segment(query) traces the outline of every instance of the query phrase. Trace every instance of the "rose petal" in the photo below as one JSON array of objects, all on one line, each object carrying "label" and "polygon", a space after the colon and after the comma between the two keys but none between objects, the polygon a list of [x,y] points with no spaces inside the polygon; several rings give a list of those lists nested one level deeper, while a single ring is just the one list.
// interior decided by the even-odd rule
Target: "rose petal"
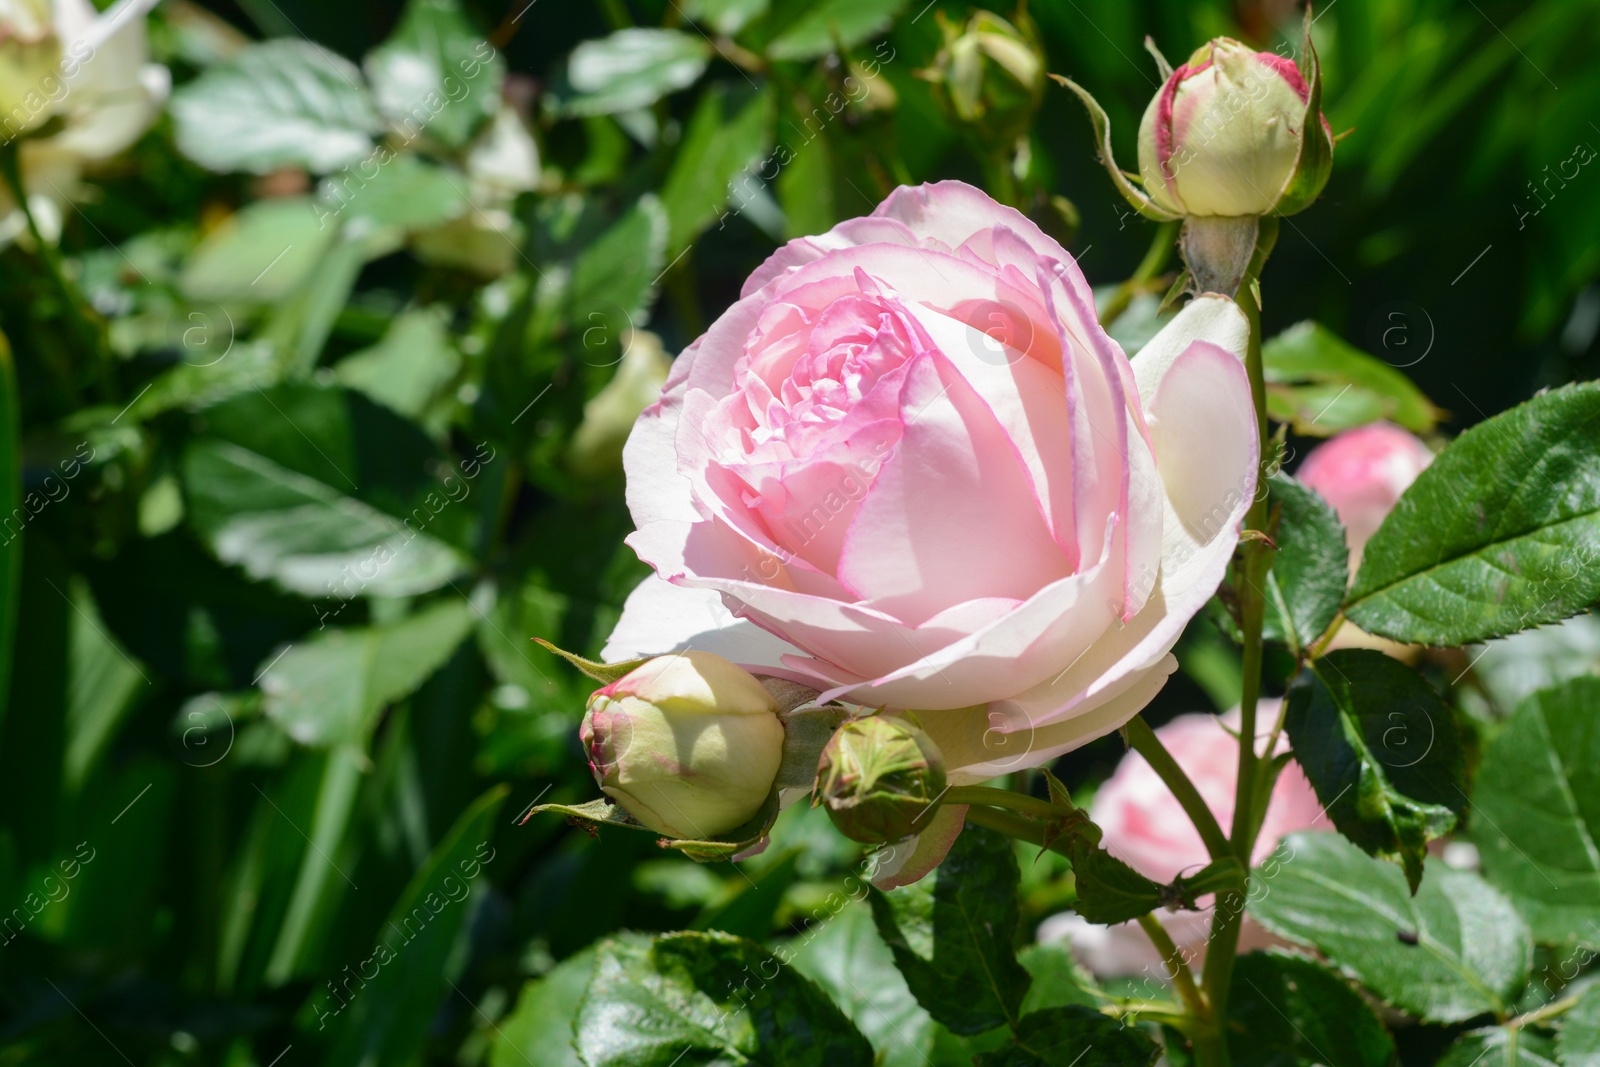
[{"label": "rose petal", "polygon": [[876,888],[887,891],[916,882],[937,867],[947,854],[964,827],[967,805],[942,805],[930,819],[928,828],[909,839],[892,844],[873,854],[874,866],[871,881]]},{"label": "rose petal", "polygon": [[1120,727],[1154,698],[1177,665],[1172,656],[1164,656],[1151,668],[1119,678],[1116,684],[1101,689],[1094,697],[1079,703],[1072,718],[1031,727],[1001,709],[1001,704],[943,711],[918,711],[918,721],[943,752],[951,785],[973,784],[1020,769],[1042,765]]},{"label": "rose petal", "polygon": [[966,600],[998,597],[1022,600],[1072,572],[1050,534],[1015,446],[970,385],[943,355],[922,355],[912,360],[902,398],[903,437],[859,507],[845,539],[838,570],[839,580],[879,610],[915,624]]},{"label": "rose petal", "polygon": [[752,671],[794,673],[783,668],[782,657],[794,651],[793,646],[749,622],[735,618],[723,604],[721,594],[713,590],[676,586],[652,574],[643,580],[626,599],[621,616],[602,651],[602,660],[612,662],[693,649],[716,653]]}]

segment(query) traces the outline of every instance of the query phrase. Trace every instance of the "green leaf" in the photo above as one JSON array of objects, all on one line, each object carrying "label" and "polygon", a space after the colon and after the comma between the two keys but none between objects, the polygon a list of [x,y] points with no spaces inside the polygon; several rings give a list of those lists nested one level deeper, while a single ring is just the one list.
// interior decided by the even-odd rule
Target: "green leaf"
[{"label": "green leaf", "polygon": [[1372,855],[1400,859],[1412,889],[1420,882],[1428,844],[1453,830],[1465,806],[1463,756],[1451,711],[1421,676],[1399,661],[1371,649],[1338,650],[1311,663],[1293,682],[1287,695],[1286,727],[1297,759],[1338,831]]},{"label": "green leaf", "polygon": [[752,33],[761,43],[760,48],[769,58],[777,60],[812,60],[832,53],[839,47],[851,49],[887,32],[906,5],[906,0],[776,0],[769,12],[751,27]]},{"label": "green leaf", "polygon": [[685,0],[683,7],[687,17],[710,25],[719,33],[726,35],[736,34],[753,19],[765,13],[770,5],[770,0]]},{"label": "green leaf", "polygon": [[301,166],[315,173],[325,173],[355,162],[373,150],[373,137],[383,126],[353,65],[335,53],[304,40],[280,39],[247,46],[229,61],[213,67],[174,93],[170,108],[176,127],[177,145],[184,154],[204,166],[221,173],[240,170],[263,175],[283,166]]},{"label": "green leaf", "polygon": [[1561,1021],[1557,1042],[1558,1058],[1563,1067],[1600,1067],[1600,985],[1590,985]]},{"label": "green leaf", "polygon": [[[347,888],[353,892],[357,886],[334,857],[342,855],[341,845],[349,834],[359,789],[368,760],[360,747],[348,744],[334,745],[319,765],[314,800],[303,837],[305,849],[299,848],[299,840],[289,839],[298,859],[292,890],[287,899],[283,919],[266,965],[265,978],[271,985],[282,985],[297,976],[314,975],[319,959],[317,932],[327,930],[330,916],[337,911]],[[292,828],[300,834],[299,823]]]},{"label": "green leaf", "polygon": [[543,1067],[584,1067],[575,1048],[573,1023],[595,967],[595,948],[588,947],[562,962],[541,978],[526,983],[511,1013],[499,1023],[489,1057],[490,1067],[527,1067],[530,1063]]},{"label": "green leaf", "polygon": [[[1557,1067],[1557,1042],[1529,1027],[1493,1027],[1468,1032],[1456,1039],[1437,1062],[1436,1067]],[[1574,1067],[1569,1062],[1561,1061],[1563,1067]]]},{"label": "green leaf", "polygon": [[611,664],[607,664],[589,660],[574,653],[568,652],[542,638],[534,638],[535,643],[561,657],[592,679],[606,685],[616,682],[646,662],[651,657],[647,657]]},{"label": "green leaf", "polygon": [[[1141,216],[1157,221],[1174,221],[1180,217],[1157,204],[1115,161],[1110,130],[1110,120],[1102,105],[1088,90],[1070,79],[1052,73],[1050,77],[1076,95],[1088,112],[1094,132],[1099,161],[1103,165],[1117,190]],[[1173,293],[1180,291],[1175,284]]]},{"label": "green leaf", "polygon": [[77,580],[65,591],[75,611],[70,621],[68,657],[65,758],[63,764],[63,784],[68,793],[77,794],[105,754],[126,715],[151,684],[149,676],[104,629],[100,613],[84,582]]},{"label": "green leaf", "polygon": [[459,171],[427,163],[413,155],[403,154],[371,166],[367,164],[324,178],[312,207],[319,226],[335,229],[333,223],[360,220],[382,227],[395,227],[401,230],[417,230],[439,226],[472,210],[465,191],[470,180]]},{"label": "green leaf", "polygon": [[1391,864],[1369,858],[1340,836],[1329,833],[1303,832],[1289,836],[1270,861],[1255,873],[1260,889],[1250,907],[1251,914],[1270,931],[1290,941],[1313,947],[1385,1002],[1430,1022],[1459,1022],[1487,1012],[1505,1014],[1527,977],[1532,956],[1527,926],[1505,898],[1475,874],[1432,864],[1415,897],[1410,893],[1402,872]]},{"label": "green leaf", "polygon": [[428,591],[448,583],[465,565],[462,556],[437,536],[466,519],[463,504],[473,485],[465,467],[434,473],[435,449],[420,430],[362,396],[341,389],[300,384],[242,394],[204,411],[205,434],[189,442],[182,465],[189,520],[218,559],[303,595],[336,598],[339,604],[318,616],[326,623],[356,597],[409,595]]},{"label": "green leaf", "polygon": [[1120,1020],[1083,1006],[1063,1006],[1032,1013],[1021,1018],[1011,1045],[979,1056],[976,1063],[981,1067],[1149,1067],[1160,1053],[1160,1047],[1142,1032]]},{"label": "green leaf", "polygon": [[1073,904],[1074,910],[1092,923],[1111,924],[1127,921],[1149,913],[1164,904],[1163,887],[1102,848],[1086,842],[1082,844],[1073,842],[1072,865],[1078,897]]},{"label": "green leaf", "polygon": [[377,970],[343,1006],[322,988],[313,992],[310,1007],[321,1023],[329,1012],[339,1015],[339,1030],[325,1062],[332,1067],[397,1067],[414,1062],[443,998],[457,995],[451,986],[467,961],[462,941],[469,928],[467,921],[474,908],[476,879],[496,855],[491,843],[498,813],[510,787],[501,784],[486,792],[461,814],[448,834],[413,877],[387,918],[371,955],[350,970],[364,975],[369,966]]},{"label": "green leaf", "polygon": [[587,348],[596,347],[607,339],[619,337],[636,325],[641,325],[665,263],[669,222],[657,197],[646,193],[619,220],[586,247],[574,262],[567,300],[570,310],[568,317]]},{"label": "green leaf", "polygon": [[933,1044],[934,1022],[917,1002],[896,966],[892,952],[877,934],[869,905],[852,894],[837,912],[816,927],[809,922],[804,932],[784,942],[776,951],[796,969],[814,981],[836,1002],[868,1039],[879,1055],[879,1067],[925,1067]]},{"label": "green leaf", "polygon": [[473,626],[472,609],[464,598],[454,596],[389,625],[325,630],[287,649],[263,666],[259,684],[266,696],[264,712],[299,743],[316,746],[365,741],[382,708],[414,691],[446,662]]},{"label": "green leaf", "polygon": [[1032,977],[1033,981],[1022,1004],[1022,1011],[1026,1014],[1049,1008],[1071,1005],[1097,1007],[1106,1001],[1097,994],[1095,981],[1082,967],[1065,944],[1058,942],[1031,944],[1019,952],[1019,961]]},{"label": "green leaf", "polygon": [[628,27],[599,40],[584,41],[575,48],[569,60],[566,77],[573,94],[560,102],[560,114],[571,117],[614,113],[647,107],[662,97],[693,84],[705,70],[713,51],[709,42],[700,35],[668,29]]},{"label": "green leaf", "polygon": [[1265,342],[1262,352],[1270,417],[1290,424],[1296,433],[1308,436],[1329,436],[1346,429],[1381,420],[1392,421],[1418,434],[1431,431],[1442,414],[1398,369],[1354,347],[1315,321],[1302,321]]},{"label": "green leaf", "polygon": [[1229,1003],[1228,1033],[1231,1061],[1238,1067],[1315,1067],[1389,1067],[1396,1055],[1393,1040],[1371,1007],[1344,979],[1322,965],[1304,957],[1276,951],[1243,955],[1235,961]]},{"label": "green leaf", "polygon": [[753,942],[722,933],[670,933],[653,938],[630,936],[603,942],[597,951],[595,972],[574,1024],[579,1057],[586,1067],[668,1067],[675,1063],[711,1064],[753,1062],[781,1067],[874,1067],[872,1047],[839,1009],[812,983]]},{"label": "green leaf", "polygon": [[216,404],[240,393],[269,388],[281,381],[284,370],[283,362],[270,345],[262,342],[237,342],[232,336],[232,326],[226,322],[226,313],[219,310],[213,312],[193,312],[190,319],[193,325],[185,332],[200,344],[194,362],[181,363],[161,373],[128,409],[127,419],[141,421],[173,409],[196,410]]},{"label": "green leaf", "polygon": [[[274,303],[303,286],[332,244],[338,230],[320,221],[312,199],[297,195],[250,203],[211,231],[188,256],[179,279],[179,288],[189,299],[227,303]],[[190,355],[193,364],[206,364],[214,376],[225,373],[206,352]],[[190,316],[199,331],[222,327],[206,321],[209,311]]]},{"label": "green leaf", "polygon": [[448,308],[440,307],[408,310],[395,318],[380,343],[344,358],[334,368],[336,380],[411,419],[421,418],[458,374],[462,359],[451,341],[447,326]]},{"label": "green leaf", "polygon": [[1365,631],[1405,642],[1455,647],[1551,622],[1579,612],[1600,597],[1600,567],[1592,565],[1600,546],[1600,383],[1583,383],[1548,392],[1466,431],[1440,454],[1407,491],[1364,549],[1363,561],[1346,602],[1346,615]]},{"label": "green leaf", "polygon": [[1271,503],[1281,508],[1276,535],[1277,550],[1267,577],[1267,638],[1285,641],[1295,653],[1309,646],[1324,632],[1339,610],[1347,588],[1349,555],[1343,527],[1331,506],[1318,494],[1291,477],[1280,473],[1270,479]]},{"label": "green leaf", "polygon": [[671,168],[661,188],[661,201],[670,225],[666,256],[675,257],[714,221],[723,226],[730,212],[726,210],[735,181],[751,163],[757,162],[767,144],[772,98],[764,93],[735,108],[728,92],[715,85],[703,93],[687,124]]},{"label": "green leaf", "polygon": [[875,889],[869,894],[874,919],[911,991],[929,1014],[957,1034],[975,1034],[1016,1021],[1032,978],[1017,960],[1013,944],[1019,920],[1017,892],[1020,873],[1011,839],[987,829],[968,825],[937,869],[919,881],[886,894]]},{"label": "green leaf", "polygon": [[364,64],[379,111],[402,131],[424,130],[430,136],[451,147],[463,146],[479,123],[499,109],[501,84],[505,76],[505,61],[498,51],[478,32],[454,0],[410,0],[392,36],[366,56]]},{"label": "green leaf", "polygon": [[1485,750],[1474,795],[1473,838],[1480,848],[1486,877],[1513,899],[1539,941],[1556,944],[1600,944],[1600,756],[1600,678],[1579,678],[1533,695],[1520,704]]}]

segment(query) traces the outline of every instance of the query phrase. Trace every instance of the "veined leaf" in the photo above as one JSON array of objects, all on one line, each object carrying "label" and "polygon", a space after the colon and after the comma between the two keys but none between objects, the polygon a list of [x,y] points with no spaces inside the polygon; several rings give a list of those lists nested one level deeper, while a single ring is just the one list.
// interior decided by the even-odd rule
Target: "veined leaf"
[{"label": "veined leaf", "polygon": [[648,107],[663,96],[691,85],[704,72],[712,52],[710,44],[698,34],[659,28],[628,28],[597,40],[586,41],[575,48],[569,61],[566,76],[573,93],[562,102],[560,110],[566,116],[600,115]]},{"label": "veined leaf", "polygon": [[410,0],[394,33],[366,57],[364,63],[379,110],[403,132],[421,131],[454,148],[464,144],[478,123],[498,110],[506,63],[500,53],[476,30],[455,0]]},{"label": "veined leaf", "polygon": [[1600,766],[1600,678],[1580,678],[1535,694],[1520,704],[1485,751],[1474,795],[1473,837],[1481,850],[1486,876],[1511,897],[1529,923],[1537,940],[1560,945],[1600,945]]},{"label": "veined leaf", "polygon": [[1455,646],[1504,635],[1571,616],[1600,597],[1600,385],[1589,381],[1549,392],[1464,432],[1418,477],[1365,547],[1362,564],[1346,602],[1345,614],[1363,630],[1403,642]]},{"label": "veined leaf", "polygon": [[[1437,1067],[1557,1067],[1557,1041],[1530,1027],[1493,1027],[1468,1032],[1458,1038],[1437,1062]],[[1561,1067],[1574,1067],[1563,1059]]]},{"label": "veined leaf", "polygon": [[766,1063],[808,1067],[874,1067],[872,1047],[841,1011],[811,982],[752,941],[716,932],[667,934],[652,938],[627,936],[603,942],[597,951],[595,972],[574,1024],[580,1060],[588,1067],[667,1067],[693,1050],[697,1063]]},{"label": "veined leaf", "polygon": [[1229,1000],[1229,1045],[1232,1062],[1240,1067],[1323,1064],[1327,1067],[1390,1067],[1396,1055],[1393,1039],[1369,1004],[1342,977],[1307,957],[1275,951],[1247,953],[1236,960]]},{"label": "veined leaf", "polygon": [[1265,341],[1262,352],[1269,413],[1276,420],[1291,423],[1296,433],[1311,436],[1326,436],[1375,421],[1389,420],[1419,434],[1432,429],[1442,414],[1400,370],[1352,346],[1316,322],[1304,321]]},{"label": "veined leaf", "polygon": [[1289,688],[1286,727],[1297,758],[1338,830],[1369,854],[1400,859],[1412,890],[1420,883],[1427,844],[1453,830],[1466,801],[1462,752],[1450,709],[1420,675],[1395,659],[1373,650],[1338,650],[1310,664]]},{"label": "veined leaf", "polygon": [[1024,1016],[1018,1025],[1011,1045],[977,1057],[978,1067],[1054,1067],[1068,1065],[1076,1067],[1149,1067],[1160,1053],[1160,1047],[1139,1029],[1091,1008],[1073,1005],[1046,1009]]},{"label": "veined leaf", "polygon": [[1255,872],[1260,888],[1249,912],[1270,931],[1286,939],[1312,947],[1387,1003],[1430,1022],[1459,1022],[1484,1013],[1505,1014],[1528,976],[1532,953],[1528,929],[1509,901],[1475,874],[1432,864],[1414,897],[1398,867],[1368,857],[1340,835],[1303,831],[1285,839],[1270,871],[1264,867]]},{"label": "veined leaf", "polygon": [[473,626],[472,609],[464,598],[449,598],[390,625],[358,628],[331,628],[288,648],[263,667],[259,684],[266,697],[264,712],[301,744],[322,746],[342,742],[363,743],[382,707],[411,693],[446,662]]},{"label": "veined leaf", "polygon": [[1292,477],[1279,473],[1270,480],[1272,502],[1281,508],[1276,540],[1278,549],[1267,577],[1267,637],[1283,639],[1295,652],[1305,648],[1320,636],[1337,613],[1347,588],[1349,555],[1343,528],[1331,506],[1322,497]]},{"label": "veined leaf", "polygon": [[373,136],[383,127],[354,64],[309,41],[285,38],[250,45],[230,60],[211,68],[175,93],[171,106],[179,149],[197,162],[215,171],[246,171],[262,175],[282,166],[299,165],[315,173],[325,173],[359,160],[373,149]]},{"label": "veined leaf", "polygon": [[976,1034],[1017,1020],[1032,978],[1018,961],[1012,944],[1019,919],[1017,894],[1020,872],[1011,839],[984,828],[968,825],[941,864],[921,881],[884,893],[873,889],[870,898],[874,920],[916,1000],[937,1020],[957,1034]]}]

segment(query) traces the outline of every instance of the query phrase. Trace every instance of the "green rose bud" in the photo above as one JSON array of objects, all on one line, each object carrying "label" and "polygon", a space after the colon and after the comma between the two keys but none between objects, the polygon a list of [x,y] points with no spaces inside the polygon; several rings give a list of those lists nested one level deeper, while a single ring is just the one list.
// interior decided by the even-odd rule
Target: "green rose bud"
[{"label": "green rose bud", "polygon": [[979,10],[962,27],[938,15],[945,41],[931,68],[920,73],[934,85],[937,100],[953,122],[964,127],[984,141],[1002,148],[1010,148],[1026,134],[1041,102],[1046,84],[1045,61],[1031,22],[1019,12],[1016,25],[990,11]]},{"label": "green rose bud", "polygon": [[785,733],[774,699],[754,676],[726,659],[707,652],[691,651],[654,658],[592,695],[580,732],[595,778],[603,791],[646,827],[673,838],[705,840],[727,832],[754,818],[770,793],[781,762]]},{"label": "green rose bud", "polygon": [[[1327,181],[1334,141],[1324,118],[1308,108],[1313,91],[1292,60],[1272,53],[1258,52],[1231,38],[1218,38],[1206,44],[1170,74],[1143,114],[1138,141],[1139,164],[1144,190],[1159,208],[1176,215],[1234,217],[1293,214],[1313,201]],[[1322,141],[1307,148],[1302,142],[1308,136]]]},{"label": "green rose bud", "polygon": [[821,754],[814,803],[825,805],[835,826],[850,839],[870,843],[888,843],[910,836],[926,825],[926,815],[937,805],[947,785],[942,755],[928,735],[906,720],[878,715],[845,723],[835,733]]}]

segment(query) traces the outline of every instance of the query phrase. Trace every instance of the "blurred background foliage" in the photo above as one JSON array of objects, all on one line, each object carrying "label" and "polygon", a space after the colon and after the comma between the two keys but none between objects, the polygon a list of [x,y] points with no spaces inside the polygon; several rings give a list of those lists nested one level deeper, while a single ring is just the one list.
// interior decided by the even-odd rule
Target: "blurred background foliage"
[{"label": "blurred background foliage", "polygon": [[[925,71],[971,8],[942,0],[629,0],[399,1],[167,0],[151,18],[152,52],[174,70],[174,97],[159,123],[63,214],[62,263],[85,307],[25,242],[0,252],[0,317],[16,363],[26,519],[3,533],[21,567],[9,706],[0,729],[0,900],[42,902],[6,915],[0,959],[0,1064],[562,1064],[587,946],[614,930],[719,929],[766,941],[791,935],[845,883],[857,850],[804,808],[786,812],[765,855],[731,868],[697,866],[632,833],[591,838],[554,820],[515,825],[534,800],[585,800],[595,791],[574,736],[589,685],[530,639],[595,654],[643,568],[626,547],[619,442],[666,363],[713,320],[777,243],[870,211],[895,184],[960,177],[1022,207],[1065,242],[1105,299],[1128,303],[1115,331],[1131,349],[1149,331],[1170,274],[1121,292],[1155,235],[1110,189],[1080,104],[1052,84],[1020,149],[990,123],[953,123]],[[1313,25],[1338,145],[1332,181],[1318,206],[1288,221],[1264,282],[1268,336],[1304,319],[1403,370],[1457,431],[1551,384],[1600,373],[1600,175],[1587,165],[1600,141],[1600,4],[1570,0],[1335,0]],[[1118,157],[1131,166],[1138,118],[1159,81],[1144,35],[1175,59],[1217,33],[1273,48],[1298,42],[1300,13],[1288,2],[1049,0],[1027,9],[1051,69],[1090,87],[1109,110]],[[799,949],[799,960],[900,1063],[965,1062],[972,1052],[894,992],[886,954],[854,907]],[[1233,651],[1201,621],[1153,719],[1237,699]],[[1024,868],[1023,922],[1030,927],[1071,899],[1071,883],[1050,855]],[[1119,755],[1115,737],[1062,761],[1069,784],[1089,788]],[[434,916],[386,966],[373,949],[420,904]],[[442,886],[464,863],[482,870],[463,900]]]}]

